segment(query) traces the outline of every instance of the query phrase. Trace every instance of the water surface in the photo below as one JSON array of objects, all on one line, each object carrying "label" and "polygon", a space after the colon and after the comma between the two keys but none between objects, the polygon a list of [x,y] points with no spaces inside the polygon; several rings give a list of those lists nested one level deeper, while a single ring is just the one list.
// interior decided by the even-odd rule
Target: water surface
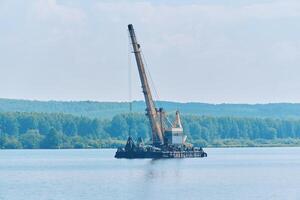
[{"label": "water surface", "polygon": [[179,199],[200,199],[213,200],[253,199],[257,200],[262,199],[300,199],[300,148],[211,148],[206,150],[208,154],[207,158],[153,160],[149,159],[137,160],[113,159],[115,150],[0,150],[0,200],[92,200],[96,199],[107,200],[128,200]]}]

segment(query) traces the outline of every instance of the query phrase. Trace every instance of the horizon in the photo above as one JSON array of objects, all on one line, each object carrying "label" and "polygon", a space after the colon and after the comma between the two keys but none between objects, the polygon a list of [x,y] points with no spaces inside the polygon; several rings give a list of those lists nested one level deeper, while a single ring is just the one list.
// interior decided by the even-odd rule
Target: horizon
[{"label": "horizon", "polygon": [[[51,99],[47,100],[31,99],[18,99],[2,98],[1,96],[0,100],[4,100],[21,101],[29,101],[34,102],[32,101],[42,102],[46,102],[44,103],[51,102],[57,102],[72,103],[83,102],[102,103],[128,103],[141,102],[145,102],[145,100],[141,99],[140,100],[124,101],[107,101],[87,100],[59,100]],[[189,101],[185,102],[166,100],[153,100],[156,102],[166,102],[170,103],[189,104],[200,104],[219,105],[260,105],[279,104],[300,104],[300,102],[278,102],[254,103],[234,103],[226,102],[216,103],[212,103],[196,101]]]}]

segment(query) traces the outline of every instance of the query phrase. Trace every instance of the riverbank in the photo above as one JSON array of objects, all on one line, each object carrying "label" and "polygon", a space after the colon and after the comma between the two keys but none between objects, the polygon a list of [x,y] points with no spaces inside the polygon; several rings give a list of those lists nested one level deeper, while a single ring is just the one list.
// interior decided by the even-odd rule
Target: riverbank
[{"label": "riverbank", "polygon": [[[278,139],[270,140],[260,139],[252,140],[244,139],[246,140],[240,139],[223,139],[225,140],[220,139],[212,141],[196,140],[191,142],[194,146],[208,148],[227,148],[250,147],[300,147],[300,139],[286,138],[288,139]],[[120,140],[112,139],[106,140],[97,139],[93,140],[82,140],[75,143],[62,143],[54,148],[47,148],[36,146],[22,146],[22,144],[15,141],[14,140],[12,144],[9,140],[6,145],[4,144],[1,149],[108,149],[122,147],[126,144],[126,140]]]}]

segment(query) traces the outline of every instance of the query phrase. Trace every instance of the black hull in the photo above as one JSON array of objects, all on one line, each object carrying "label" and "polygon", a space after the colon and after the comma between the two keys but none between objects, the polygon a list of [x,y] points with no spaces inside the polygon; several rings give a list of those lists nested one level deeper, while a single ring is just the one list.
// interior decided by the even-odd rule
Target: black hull
[{"label": "black hull", "polygon": [[192,158],[207,157],[207,155],[205,152],[201,151],[160,151],[154,152],[134,151],[130,152],[122,151],[117,151],[115,155],[115,158],[119,158],[136,159],[140,159],[149,158],[153,159],[166,158]]}]

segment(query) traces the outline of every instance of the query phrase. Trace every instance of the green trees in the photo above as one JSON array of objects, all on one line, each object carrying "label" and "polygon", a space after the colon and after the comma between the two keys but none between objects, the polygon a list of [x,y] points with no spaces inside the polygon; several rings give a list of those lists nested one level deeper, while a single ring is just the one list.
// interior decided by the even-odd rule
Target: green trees
[{"label": "green trees", "polygon": [[10,135],[17,135],[18,133],[18,127],[19,129],[17,119],[15,118],[13,114],[9,113],[8,114],[2,115],[0,115],[0,121],[2,132],[6,133]]},{"label": "green trees", "polygon": [[86,148],[87,146],[86,141],[84,141],[84,139],[82,137],[76,136],[71,139],[72,147],[76,148],[77,149]]},{"label": "green trees", "polygon": [[48,134],[47,134],[42,142],[42,146],[43,148],[52,149],[60,148],[61,147],[62,139],[63,139],[62,134],[59,133],[55,128],[51,128]]},{"label": "green trees", "polygon": [[265,139],[275,139],[277,135],[277,130],[274,128],[269,127],[267,128],[266,128],[264,136]]},{"label": "green trees", "polygon": [[112,120],[110,125],[107,130],[110,134],[111,136],[119,139],[123,139],[127,137],[128,137],[128,132],[129,128],[125,118],[124,115],[116,115]]},{"label": "green trees", "polygon": [[40,144],[44,137],[45,136],[40,135],[39,131],[32,129],[34,130],[29,130],[24,134],[21,135],[19,139],[23,147],[24,148],[29,149],[33,149],[40,148]]},{"label": "green trees", "polygon": [[19,129],[20,133],[25,133],[28,131],[26,130],[32,129],[36,129],[38,124],[36,119],[35,116],[36,115],[18,115],[17,119],[19,124]]},{"label": "green trees", "polygon": [[7,138],[6,134],[4,134],[1,130],[0,128],[0,149],[6,148],[5,147],[6,142],[7,144]]},{"label": "green trees", "polygon": [[77,127],[75,122],[71,120],[67,120],[63,125],[63,132],[68,136],[74,136],[76,135],[78,131],[77,132]]},{"label": "green trees", "polygon": [[[282,119],[287,118],[295,118],[300,119],[300,104],[288,103],[264,104],[249,105],[245,104],[218,104],[192,103],[181,103],[164,101],[160,101],[156,104],[164,108],[170,113],[175,111],[178,109],[183,113],[191,115],[195,115],[202,116],[200,115],[220,117],[223,116],[247,117],[256,118],[254,117],[269,118],[278,118]],[[34,101],[24,100],[0,99],[0,110],[3,112],[24,112],[28,113],[32,112],[41,113],[60,113],[71,114],[77,116],[83,116],[93,118],[101,118],[103,119],[112,118],[116,115],[128,112],[128,102],[101,102],[83,101],[79,102],[73,101],[68,102],[56,101]],[[145,101],[134,101],[132,107],[134,112],[144,113],[145,107]]]},{"label": "green trees", "polygon": [[6,137],[6,140],[3,146],[3,148],[8,149],[17,149],[22,147],[22,146],[18,139],[14,137]]},{"label": "green trees", "polygon": [[[0,113],[0,148],[86,148],[115,147],[125,142],[129,134],[134,138],[141,137],[146,141],[152,138],[148,120],[144,115],[134,113],[117,115],[111,120],[104,120],[61,114],[31,113],[19,113]],[[296,145],[300,139],[300,120],[291,119],[287,120],[276,119],[225,117],[195,116],[183,116],[182,120],[185,132],[189,136],[187,141],[203,146],[243,146],[268,145],[274,142],[277,144]]]}]

